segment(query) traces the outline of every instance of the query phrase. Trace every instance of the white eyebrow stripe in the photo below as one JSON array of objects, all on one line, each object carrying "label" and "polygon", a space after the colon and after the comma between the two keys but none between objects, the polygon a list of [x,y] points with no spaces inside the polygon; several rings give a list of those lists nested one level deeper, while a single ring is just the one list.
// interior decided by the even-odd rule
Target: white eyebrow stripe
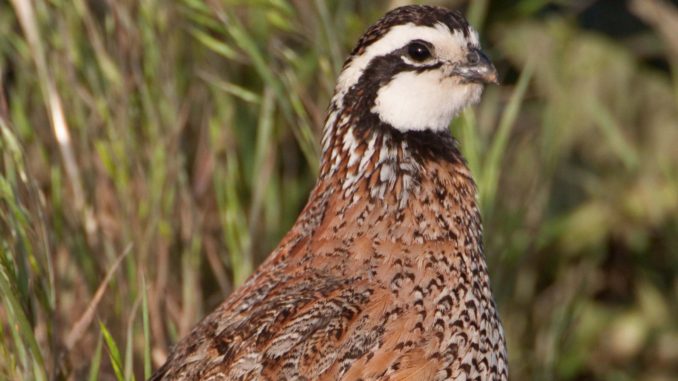
[{"label": "white eyebrow stripe", "polygon": [[434,27],[416,25],[412,23],[394,26],[383,36],[378,40],[373,43],[360,55],[355,57],[343,71],[337,81],[337,90],[346,91],[357,82],[364,71],[372,60],[377,57],[385,55],[393,51],[403,47],[407,43],[413,40],[418,39],[429,41],[436,39],[440,39],[441,35],[450,35],[449,28],[443,24],[439,23]]},{"label": "white eyebrow stripe", "polygon": [[451,31],[447,25],[439,22],[432,26],[423,26],[410,23],[393,27],[383,36],[372,44],[360,55],[355,57],[342,72],[337,81],[336,94],[342,97],[352,86],[356,84],[369,64],[374,58],[385,55],[403,47],[412,40],[424,40],[438,47],[451,39],[456,39],[458,46],[464,46],[468,43],[478,46],[478,37],[477,32],[469,28],[470,32],[469,36],[464,36],[463,32],[455,30]]}]

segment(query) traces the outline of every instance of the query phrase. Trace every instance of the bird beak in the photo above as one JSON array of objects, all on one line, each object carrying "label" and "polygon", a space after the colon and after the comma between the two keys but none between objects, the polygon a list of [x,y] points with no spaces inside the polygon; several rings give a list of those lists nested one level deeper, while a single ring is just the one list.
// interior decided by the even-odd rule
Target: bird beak
[{"label": "bird beak", "polygon": [[467,59],[465,63],[457,68],[456,73],[463,78],[466,82],[486,84],[499,84],[498,78],[498,74],[496,69],[488,57],[479,49],[472,49],[467,56]]}]

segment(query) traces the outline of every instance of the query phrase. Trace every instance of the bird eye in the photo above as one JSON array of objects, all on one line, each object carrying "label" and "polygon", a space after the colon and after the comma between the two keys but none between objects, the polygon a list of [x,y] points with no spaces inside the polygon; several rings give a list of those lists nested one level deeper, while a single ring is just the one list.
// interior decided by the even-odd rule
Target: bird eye
[{"label": "bird eye", "polygon": [[408,54],[413,60],[421,62],[431,57],[431,53],[428,47],[422,43],[418,42],[413,42],[408,45],[407,50]]},{"label": "bird eye", "polygon": [[479,63],[480,62],[480,58],[478,52],[474,50],[469,53],[468,53],[466,57],[469,64],[474,65]]}]

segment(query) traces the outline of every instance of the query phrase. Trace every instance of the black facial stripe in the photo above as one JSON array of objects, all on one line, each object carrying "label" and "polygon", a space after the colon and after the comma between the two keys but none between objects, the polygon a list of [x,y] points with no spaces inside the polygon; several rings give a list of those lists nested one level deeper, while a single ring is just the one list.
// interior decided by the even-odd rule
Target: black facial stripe
[{"label": "black facial stripe", "polygon": [[405,71],[415,71],[418,73],[420,73],[431,70],[439,69],[443,64],[442,62],[435,62],[435,63],[424,65],[407,65],[409,68],[409,70],[402,70]]},{"label": "black facial stripe", "polygon": [[356,83],[347,92],[344,99],[344,104],[353,104],[353,114],[360,118],[360,117],[370,113],[374,105],[379,89],[387,85],[399,74],[405,72],[411,72],[422,73],[431,70],[439,69],[443,64],[442,62],[436,62],[429,64],[415,65],[405,62],[402,57],[407,48],[401,48],[387,55],[375,57],[367,66]]},{"label": "black facial stripe", "polygon": [[350,111],[352,118],[351,124],[355,125],[353,131],[358,141],[369,141],[369,135],[375,133],[388,135],[392,137],[391,142],[396,143],[406,140],[412,154],[421,158],[434,158],[451,161],[458,161],[460,156],[456,143],[448,131],[441,131],[435,132],[430,130],[401,132],[379,118],[379,116],[372,112],[379,89],[386,85],[398,74],[404,72],[422,72],[439,68],[443,64],[439,62],[424,66],[414,66],[404,62],[400,50],[387,55],[374,58],[367,66],[357,83],[349,89],[344,98],[343,102]]}]

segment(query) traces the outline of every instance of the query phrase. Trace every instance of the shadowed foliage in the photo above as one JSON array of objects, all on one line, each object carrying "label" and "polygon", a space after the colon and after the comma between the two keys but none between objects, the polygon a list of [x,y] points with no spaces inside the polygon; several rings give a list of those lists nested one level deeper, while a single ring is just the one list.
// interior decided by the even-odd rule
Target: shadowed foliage
[{"label": "shadowed foliage", "polygon": [[[271,251],[302,209],[317,174],[320,131],[338,71],[357,38],[387,9],[405,1],[191,0],[160,1],[12,0],[0,4],[0,379],[61,379],[120,380],[145,379],[164,359],[170,346],[241,283]],[[450,7],[463,6],[501,74],[503,86],[488,88],[479,107],[465,112],[451,127],[478,183],[485,227],[485,245],[495,294],[507,335],[512,380],[672,380],[678,377],[678,104],[678,7],[667,0],[475,1],[430,1]]]}]

